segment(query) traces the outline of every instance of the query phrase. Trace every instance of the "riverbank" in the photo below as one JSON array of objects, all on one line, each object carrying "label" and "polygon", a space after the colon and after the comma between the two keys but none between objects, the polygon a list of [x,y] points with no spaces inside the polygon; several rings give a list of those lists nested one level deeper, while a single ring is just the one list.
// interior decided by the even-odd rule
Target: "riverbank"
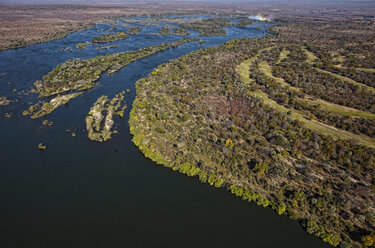
[{"label": "riverbank", "polygon": [[[255,60],[254,65],[247,63],[250,67],[239,74],[237,68],[245,61],[258,58],[259,54],[272,65],[289,63],[293,66],[306,60],[305,52],[298,50],[297,44],[289,45],[290,54],[281,56],[285,44],[277,36],[257,39],[241,39],[229,41],[217,47],[199,50],[160,66],[151,74],[136,83],[136,96],[129,119],[130,131],[133,136],[133,143],[142,151],[145,156],[157,163],[216,187],[224,187],[242,199],[264,207],[272,207],[279,215],[287,214],[289,218],[299,221],[309,233],[317,236],[332,246],[347,245],[354,247],[362,247],[359,232],[366,234],[373,230],[374,221],[373,213],[367,202],[374,202],[373,189],[374,181],[368,175],[374,174],[375,150],[365,143],[358,145],[358,141],[340,139],[340,135],[330,136],[328,125],[306,125],[302,115],[296,116],[295,106],[282,107],[283,102],[272,102],[268,98],[287,90],[278,85],[262,87],[262,84],[272,84],[270,67],[265,68],[262,60]],[[324,97],[334,102],[347,96],[345,92],[338,98],[335,91],[326,91]],[[348,87],[348,85],[326,79],[327,81],[319,81],[326,87]],[[253,80],[244,74],[254,74],[258,69],[265,78]],[[319,71],[310,69],[304,64],[305,71],[315,73],[311,78],[319,76]],[[371,106],[354,105],[357,110],[365,109],[371,111]],[[300,90],[308,93],[305,84],[295,86]],[[308,74],[298,68],[292,73]],[[322,97],[319,91],[314,91],[314,98]],[[365,185],[359,191],[357,180]],[[354,93],[350,96],[353,101],[359,96]],[[347,199],[348,204],[341,203],[343,198]],[[286,79],[284,84],[294,84]],[[345,109],[346,102],[340,102]],[[352,230],[347,229],[348,224],[352,226]],[[337,133],[349,131],[336,130]],[[366,212],[369,217],[364,219]],[[345,186],[345,191],[339,190]],[[354,126],[354,122],[348,125]]]}]

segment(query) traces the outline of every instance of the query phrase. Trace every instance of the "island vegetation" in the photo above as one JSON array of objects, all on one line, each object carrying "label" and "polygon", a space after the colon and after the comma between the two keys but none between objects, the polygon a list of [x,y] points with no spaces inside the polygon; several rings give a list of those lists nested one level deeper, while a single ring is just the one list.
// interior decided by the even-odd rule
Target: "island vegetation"
[{"label": "island vegetation", "polygon": [[85,120],[89,139],[100,142],[102,142],[110,139],[112,134],[118,132],[113,128],[114,122],[113,118],[117,115],[123,118],[123,113],[126,108],[126,104],[124,100],[125,96],[125,90],[115,96],[110,100],[104,95],[98,98],[94,104]]},{"label": "island vegetation", "polygon": [[203,36],[209,36],[226,35],[226,31],[222,28],[231,26],[230,20],[227,18],[210,18],[208,19],[194,20],[190,22],[186,23],[180,23],[179,25],[181,28],[199,31],[200,35]]},{"label": "island vegetation", "polygon": [[77,49],[83,49],[88,45],[92,44],[92,43],[88,41],[83,43],[78,43],[76,46]]},{"label": "island vegetation", "polygon": [[99,50],[103,50],[106,49],[115,48],[119,46],[117,45],[109,45],[107,46],[98,47],[95,49]]},{"label": "island vegetation", "polygon": [[124,39],[129,38],[129,37],[130,36],[123,32],[116,32],[118,33],[103,34],[100,36],[95,36],[92,40],[93,43],[103,43],[116,41]]},{"label": "island vegetation", "polygon": [[253,24],[253,23],[254,22],[247,17],[242,17],[238,18],[236,25],[238,27],[245,27],[249,26]]},{"label": "island vegetation", "polygon": [[161,35],[165,36],[170,34],[170,29],[166,27],[162,27],[160,33]]},{"label": "island vegetation", "polygon": [[139,34],[139,32],[143,29],[140,27],[132,27],[128,29],[128,33],[133,34]]},{"label": "island vegetation", "polygon": [[79,92],[70,94],[63,95],[59,95],[55,97],[49,102],[41,101],[29,107],[28,110],[23,111],[23,116],[29,115],[33,119],[42,117],[52,112],[59,107],[67,103],[72,99],[77,97],[82,94],[84,93],[82,92]]},{"label": "island vegetation", "polygon": [[186,30],[182,28],[174,28],[173,30],[173,34],[176,35],[185,36],[190,34],[191,33]]},{"label": "island vegetation", "polygon": [[111,75],[130,63],[138,59],[143,58],[172,47],[176,47],[187,42],[197,41],[197,38],[188,38],[176,42],[152,46],[139,49],[135,51],[124,52],[106,55],[88,59],[79,59],[69,60],[62,64],[57,66],[54,70],[43,76],[43,81],[37,81],[34,83],[36,90],[40,95],[42,97],[50,96],[70,91],[76,91],[88,89],[95,86],[96,82],[103,73],[107,72]]},{"label": "island vegetation", "polygon": [[[54,70],[43,76],[43,81],[37,81],[34,83],[35,91],[39,93],[40,97],[48,97],[58,95],[49,102],[41,101],[31,106],[22,113],[25,115],[29,115],[33,118],[38,118],[46,115],[50,113],[60,106],[67,103],[71,99],[76,97],[83,93],[82,91],[93,88],[97,84],[97,80],[106,72],[111,75],[135,60],[146,57],[161,51],[171,48],[175,48],[187,42],[199,41],[199,38],[187,38],[175,42],[146,47],[133,51],[110,54],[88,59],[79,59],[69,60],[62,64],[57,66]],[[61,94],[68,92],[77,92],[64,95]]]}]

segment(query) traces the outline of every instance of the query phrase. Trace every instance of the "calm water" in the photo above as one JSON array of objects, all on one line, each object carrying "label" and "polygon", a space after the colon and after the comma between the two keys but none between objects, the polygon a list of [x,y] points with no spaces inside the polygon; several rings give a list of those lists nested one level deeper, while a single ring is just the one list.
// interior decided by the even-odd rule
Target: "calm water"
[{"label": "calm water", "polygon": [[[265,209],[239,200],[223,189],[217,189],[157,165],[145,158],[131,142],[127,120],[135,94],[134,85],[137,80],[145,76],[160,64],[195,50],[220,44],[234,38],[263,36],[267,27],[264,23],[244,28],[227,28],[228,36],[202,37],[207,43],[189,43],[134,62],[110,77],[106,75],[101,78],[99,86],[74,99],[46,117],[55,123],[51,128],[40,125],[43,119],[33,120],[22,116],[22,111],[28,107],[27,102],[36,103],[37,97],[33,94],[25,95],[23,91],[28,91],[35,80],[39,80],[57,65],[71,58],[88,58],[109,53],[132,50],[147,46],[174,41],[183,38],[170,35],[165,37],[151,34],[159,31],[160,27],[146,27],[137,35],[133,35],[128,39],[107,44],[119,44],[118,48],[97,51],[95,45],[89,45],[83,50],[74,49],[77,43],[87,41],[97,34],[99,29],[108,29],[108,25],[98,25],[92,29],[72,34],[63,39],[14,50],[0,52],[0,96],[7,96],[15,102],[7,106],[0,106],[0,247],[36,247],[40,248],[93,247],[263,247],[307,248],[328,247],[319,240],[307,234],[297,223],[275,213],[269,208]],[[111,97],[125,89],[130,89],[132,93],[125,95],[128,107],[124,120],[118,122],[118,133],[107,143],[98,143],[88,140],[84,120],[90,108],[99,96],[105,94]],[[36,148],[39,142],[47,143],[47,151],[41,152]],[[66,129],[74,129],[78,137],[72,138]],[[122,21],[117,21],[119,31],[126,31]],[[6,112],[13,112],[13,117],[9,119],[4,117]],[[199,32],[192,32],[190,37],[197,37]],[[60,49],[72,46],[73,51]],[[254,29],[260,25],[262,30]]]}]

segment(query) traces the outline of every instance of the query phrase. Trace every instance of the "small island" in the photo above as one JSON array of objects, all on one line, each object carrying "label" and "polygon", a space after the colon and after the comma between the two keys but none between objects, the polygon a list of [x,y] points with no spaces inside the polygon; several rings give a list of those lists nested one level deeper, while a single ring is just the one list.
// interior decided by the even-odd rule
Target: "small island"
[{"label": "small island", "polygon": [[176,47],[185,43],[200,40],[196,38],[188,38],[176,42],[152,46],[143,48],[133,51],[110,54],[89,59],[79,59],[69,60],[62,64],[57,66],[54,70],[43,76],[43,81],[37,81],[33,84],[41,97],[46,97],[70,91],[76,91],[89,89],[95,86],[95,82],[103,73],[107,72],[111,75],[130,63],[138,59],[143,58],[172,47]]},{"label": "small island", "polygon": [[238,20],[236,24],[237,27],[246,27],[253,24],[253,21],[251,20],[247,17],[242,17],[238,18]]},{"label": "small island", "polygon": [[103,43],[116,41],[121,40],[128,38],[130,36],[123,32],[116,32],[118,33],[103,34],[100,36],[95,36],[92,40],[93,43]]},{"label": "small island", "polygon": [[89,139],[96,141],[101,142],[108,140],[111,138],[112,133],[117,132],[113,128],[114,122],[113,117],[117,115],[123,118],[123,113],[126,108],[126,105],[124,101],[125,95],[125,91],[123,91],[110,100],[104,95],[98,98],[94,104],[85,120]]},{"label": "small island", "polygon": [[88,45],[92,44],[92,43],[88,41],[83,43],[78,43],[76,46],[77,49],[83,49]]},{"label": "small island", "polygon": [[162,27],[161,30],[160,34],[164,36],[171,34],[170,33],[170,29],[165,27]]},{"label": "small island", "polygon": [[[30,115],[31,118],[38,118],[46,115],[50,113],[60,106],[83,93],[82,91],[90,89],[97,85],[97,80],[106,72],[111,75],[132,62],[138,59],[143,58],[164,50],[171,48],[175,48],[187,42],[199,41],[199,38],[187,38],[175,42],[147,47],[132,51],[105,55],[89,59],[79,59],[69,60],[62,64],[57,66],[54,70],[43,76],[43,81],[36,81],[34,84],[35,88],[33,91],[39,93],[40,97],[48,97],[58,95],[49,102],[41,101],[31,106],[23,112],[23,115]],[[68,92],[74,92],[76,93],[64,94]]]},{"label": "small island", "polygon": [[128,33],[133,34],[139,34],[139,32],[143,29],[140,27],[133,27],[128,29]]},{"label": "small island", "polygon": [[174,28],[173,30],[173,34],[176,35],[185,36],[190,34],[191,33],[186,30],[182,28]]},{"label": "small island", "polygon": [[200,35],[203,36],[209,36],[226,35],[226,31],[222,28],[225,27],[230,27],[231,25],[230,20],[226,18],[208,18],[210,19],[194,20],[188,23],[183,23],[179,24],[180,28],[195,30],[199,31]]}]

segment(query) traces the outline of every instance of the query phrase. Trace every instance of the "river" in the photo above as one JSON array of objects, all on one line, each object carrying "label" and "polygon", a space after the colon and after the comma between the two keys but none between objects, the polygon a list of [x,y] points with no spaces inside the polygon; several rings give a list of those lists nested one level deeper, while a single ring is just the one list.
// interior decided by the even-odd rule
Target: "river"
[{"label": "river", "polygon": [[[42,119],[33,120],[22,115],[22,111],[28,108],[28,102],[36,103],[38,99],[35,94],[27,94],[35,80],[41,80],[43,75],[68,59],[93,57],[105,54],[132,50],[147,46],[176,41],[183,37],[174,35],[162,36],[152,34],[159,31],[160,27],[144,26],[139,35],[132,35],[127,39],[111,43],[119,46],[108,50],[97,50],[93,44],[82,50],[74,49],[77,43],[91,40],[102,29],[108,29],[109,25],[100,24],[91,29],[71,34],[63,39],[0,52],[0,95],[15,101],[7,106],[0,106],[0,247],[8,248],[17,247],[39,248],[94,247],[245,247],[264,248],[278,247],[293,248],[306,248],[329,247],[317,238],[307,234],[300,225],[284,216],[279,216],[269,208],[264,208],[242,201],[223,189],[218,189],[160,166],[145,158],[132,143],[127,120],[135,94],[134,82],[150,73],[158,65],[198,49],[214,46],[235,38],[264,36],[269,24],[257,23],[245,28],[226,28],[228,36],[201,37],[206,43],[201,44],[197,42],[187,43],[177,48],[172,48],[132,63],[112,76],[103,75],[98,86],[56,110],[45,118],[54,122],[53,126],[48,127],[41,125]],[[127,107],[124,120],[118,122],[118,132],[109,142],[99,143],[90,141],[87,136],[84,120],[90,108],[99,96],[104,94],[112,97],[124,89],[131,89],[126,96]],[[126,31],[125,22],[117,20],[117,31]],[[39,151],[37,145],[43,141],[47,146],[47,151]],[[12,112],[12,118],[5,118],[5,112]],[[68,130],[74,130],[77,136],[73,138]],[[191,32],[190,37],[199,37],[197,32]],[[72,46],[72,51],[61,49]]]}]

